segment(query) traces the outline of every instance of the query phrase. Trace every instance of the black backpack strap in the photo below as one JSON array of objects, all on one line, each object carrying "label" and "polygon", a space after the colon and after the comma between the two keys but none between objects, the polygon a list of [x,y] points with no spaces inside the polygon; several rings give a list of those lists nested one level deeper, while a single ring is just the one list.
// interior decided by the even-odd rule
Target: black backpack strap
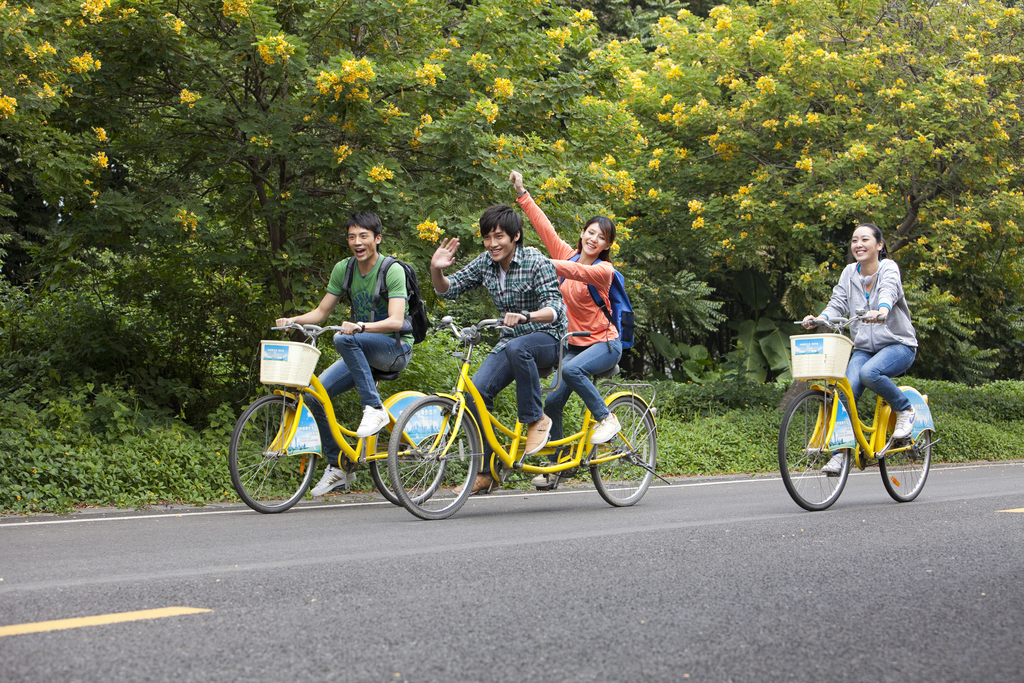
[{"label": "black backpack strap", "polygon": [[342,291],[349,296],[351,301],[351,289],[354,269],[356,265],[356,261],[354,257],[349,257],[346,264],[345,275],[344,273]]},{"label": "black backpack strap", "polygon": [[380,257],[382,259],[379,267],[377,279],[373,297],[373,307],[371,311],[371,322],[375,317],[375,308],[377,303],[382,296],[386,298],[388,293],[386,282],[386,276],[389,268],[396,262],[395,258],[389,255],[385,255]]}]

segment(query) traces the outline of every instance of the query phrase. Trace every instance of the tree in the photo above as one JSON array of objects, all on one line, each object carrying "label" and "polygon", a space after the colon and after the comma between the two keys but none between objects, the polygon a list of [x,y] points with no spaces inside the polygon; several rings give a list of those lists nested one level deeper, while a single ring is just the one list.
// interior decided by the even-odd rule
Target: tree
[{"label": "tree", "polygon": [[[721,293],[737,273],[760,272],[770,285],[773,316],[797,318],[818,309],[845,262],[846,240],[858,220],[879,223],[901,267],[912,304],[926,334],[916,371],[958,379],[977,379],[992,370],[987,354],[966,342],[984,317],[986,324],[975,340],[1000,349],[1004,370],[1021,359],[1009,343],[1019,332],[1021,301],[1021,168],[1022,12],[993,2],[927,4],[873,1],[829,4],[794,2],[714,8],[705,21],[685,11],[659,21],[653,55],[635,41],[608,44],[591,55],[644,125],[651,151],[639,160],[658,199],[648,205],[637,232],[673,267],[709,273]],[[730,318],[750,313],[738,302],[725,304]]]}]

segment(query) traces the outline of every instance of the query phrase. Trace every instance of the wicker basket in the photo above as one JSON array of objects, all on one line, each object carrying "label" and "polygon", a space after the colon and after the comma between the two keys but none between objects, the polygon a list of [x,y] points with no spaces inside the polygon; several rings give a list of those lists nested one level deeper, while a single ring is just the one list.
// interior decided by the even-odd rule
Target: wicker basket
[{"label": "wicker basket", "polygon": [[321,352],[314,346],[305,343],[262,340],[260,347],[260,383],[293,387],[304,387],[308,386]]},{"label": "wicker basket", "polygon": [[848,338],[839,334],[816,334],[814,335],[791,335],[792,363],[792,377],[797,380],[820,379],[838,380],[844,377],[854,343]]}]

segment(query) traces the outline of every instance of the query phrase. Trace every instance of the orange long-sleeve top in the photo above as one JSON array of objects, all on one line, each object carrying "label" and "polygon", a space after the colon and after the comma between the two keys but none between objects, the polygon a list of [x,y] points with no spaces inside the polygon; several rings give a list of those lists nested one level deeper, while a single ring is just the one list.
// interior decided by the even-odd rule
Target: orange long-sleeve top
[{"label": "orange long-sleeve top", "polygon": [[559,287],[566,305],[569,331],[588,331],[592,336],[570,338],[568,344],[576,346],[589,346],[593,344],[618,338],[618,331],[595,303],[587,285],[594,285],[610,311],[609,291],[614,275],[613,264],[607,261],[589,265],[567,260],[577,253],[576,249],[560,238],[550,221],[529,194],[525,193],[517,201],[549,252],[558,277],[564,279]]}]

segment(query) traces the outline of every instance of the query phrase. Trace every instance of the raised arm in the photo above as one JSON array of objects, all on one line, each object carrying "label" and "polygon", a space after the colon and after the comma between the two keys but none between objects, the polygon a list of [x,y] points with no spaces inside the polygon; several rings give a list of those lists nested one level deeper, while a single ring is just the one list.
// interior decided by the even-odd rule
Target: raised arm
[{"label": "raised arm", "polygon": [[509,178],[517,193],[517,202],[521,207],[551,256],[554,260],[566,260],[576,253],[572,246],[560,238],[547,217],[542,210],[538,207],[524,187],[522,175],[516,171],[512,171]]}]

